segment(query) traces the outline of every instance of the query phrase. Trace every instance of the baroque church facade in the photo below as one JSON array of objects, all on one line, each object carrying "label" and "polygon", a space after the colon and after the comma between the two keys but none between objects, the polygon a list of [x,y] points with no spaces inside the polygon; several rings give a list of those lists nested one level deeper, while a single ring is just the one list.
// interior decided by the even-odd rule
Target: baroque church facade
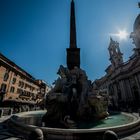
[{"label": "baroque church facade", "polygon": [[109,59],[111,63],[107,68],[105,71],[106,72],[105,76],[101,77],[101,78],[94,81],[93,86],[93,87],[101,90],[106,89],[107,89],[108,93],[109,93],[110,99],[112,106],[118,108],[118,109],[123,107],[125,108],[129,107],[130,108],[139,108],[140,106],[140,14],[139,14],[134,22],[133,31],[130,35],[130,38],[132,38],[135,45],[134,52],[132,56],[130,56],[129,60],[126,62],[123,61],[123,55],[120,50],[119,43],[111,38],[110,39],[110,43],[108,49],[110,57],[110,59]]}]

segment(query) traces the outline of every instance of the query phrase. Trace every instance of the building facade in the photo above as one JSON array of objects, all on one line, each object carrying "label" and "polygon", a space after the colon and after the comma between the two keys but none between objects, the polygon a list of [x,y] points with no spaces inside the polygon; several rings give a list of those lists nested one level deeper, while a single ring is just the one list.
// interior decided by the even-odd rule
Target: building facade
[{"label": "building facade", "polygon": [[49,91],[49,87],[45,82],[41,80],[37,80],[28,73],[25,71],[20,67],[0,53],[0,106],[5,106],[12,107],[17,110],[23,110],[31,108],[35,106],[38,106],[40,103],[44,98],[46,92]]},{"label": "building facade", "polygon": [[106,71],[106,75],[101,78],[94,81],[93,86],[94,88],[103,89],[107,89],[109,94],[111,98],[111,102],[114,107],[119,108],[123,107],[126,108],[126,107],[130,108],[135,108],[135,109],[140,107],[140,16],[139,14],[134,23],[133,31],[129,37],[133,39],[133,43],[135,44],[134,52],[132,56],[130,56],[130,59],[126,62],[123,61],[123,55],[120,50],[119,43],[111,38],[110,41],[109,47],[108,48],[110,56],[110,59],[111,65],[109,65],[105,71]]}]

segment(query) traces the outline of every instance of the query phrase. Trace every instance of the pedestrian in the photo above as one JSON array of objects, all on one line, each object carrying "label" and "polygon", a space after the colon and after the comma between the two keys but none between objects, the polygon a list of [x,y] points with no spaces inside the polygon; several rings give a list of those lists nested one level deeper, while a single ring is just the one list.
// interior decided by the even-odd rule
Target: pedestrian
[{"label": "pedestrian", "polygon": [[0,119],[3,115],[3,109],[0,109]]}]

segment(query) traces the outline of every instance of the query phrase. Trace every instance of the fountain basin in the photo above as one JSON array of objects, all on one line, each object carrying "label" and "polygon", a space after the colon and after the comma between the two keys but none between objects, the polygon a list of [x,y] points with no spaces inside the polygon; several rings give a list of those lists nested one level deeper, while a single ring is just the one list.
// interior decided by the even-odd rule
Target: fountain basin
[{"label": "fountain basin", "polygon": [[[110,118],[108,119],[103,121],[102,124],[93,124],[93,126],[86,128],[84,123],[84,126],[85,128],[82,127],[78,129],[70,129],[54,128],[42,127],[42,116],[47,112],[45,111],[29,111],[31,112],[22,113],[16,114],[18,115],[13,115],[8,121],[8,125],[13,131],[23,135],[26,137],[27,136],[36,128],[40,128],[43,132],[45,139],[50,140],[77,140],[86,139],[90,140],[97,139],[101,140],[102,138],[103,133],[107,130],[111,130],[117,133],[119,137],[124,137],[122,136],[128,135],[133,132],[139,129],[140,125],[140,118],[137,116],[133,114],[130,114],[121,112],[121,114],[119,114],[119,116],[114,115],[109,117]],[[122,117],[122,121],[120,118],[121,123],[116,123],[119,120],[115,120],[120,117]],[[115,124],[112,123],[112,127],[110,124],[111,120],[110,122],[109,119],[113,119],[112,120],[112,122],[115,122]]]}]

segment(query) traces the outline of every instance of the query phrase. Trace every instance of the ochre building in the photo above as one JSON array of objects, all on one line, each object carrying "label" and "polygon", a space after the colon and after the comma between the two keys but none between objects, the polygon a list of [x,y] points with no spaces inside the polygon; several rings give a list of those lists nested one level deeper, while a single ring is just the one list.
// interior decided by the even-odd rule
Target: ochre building
[{"label": "ochre building", "polygon": [[34,107],[38,107],[40,104],[44,99],[45,93],[47,93],[50,89],[50,87],[42,80],[37,80],[24,70],[13,62],[0,53],[0,106],[12,107],[17,110],[28,110]]}]

